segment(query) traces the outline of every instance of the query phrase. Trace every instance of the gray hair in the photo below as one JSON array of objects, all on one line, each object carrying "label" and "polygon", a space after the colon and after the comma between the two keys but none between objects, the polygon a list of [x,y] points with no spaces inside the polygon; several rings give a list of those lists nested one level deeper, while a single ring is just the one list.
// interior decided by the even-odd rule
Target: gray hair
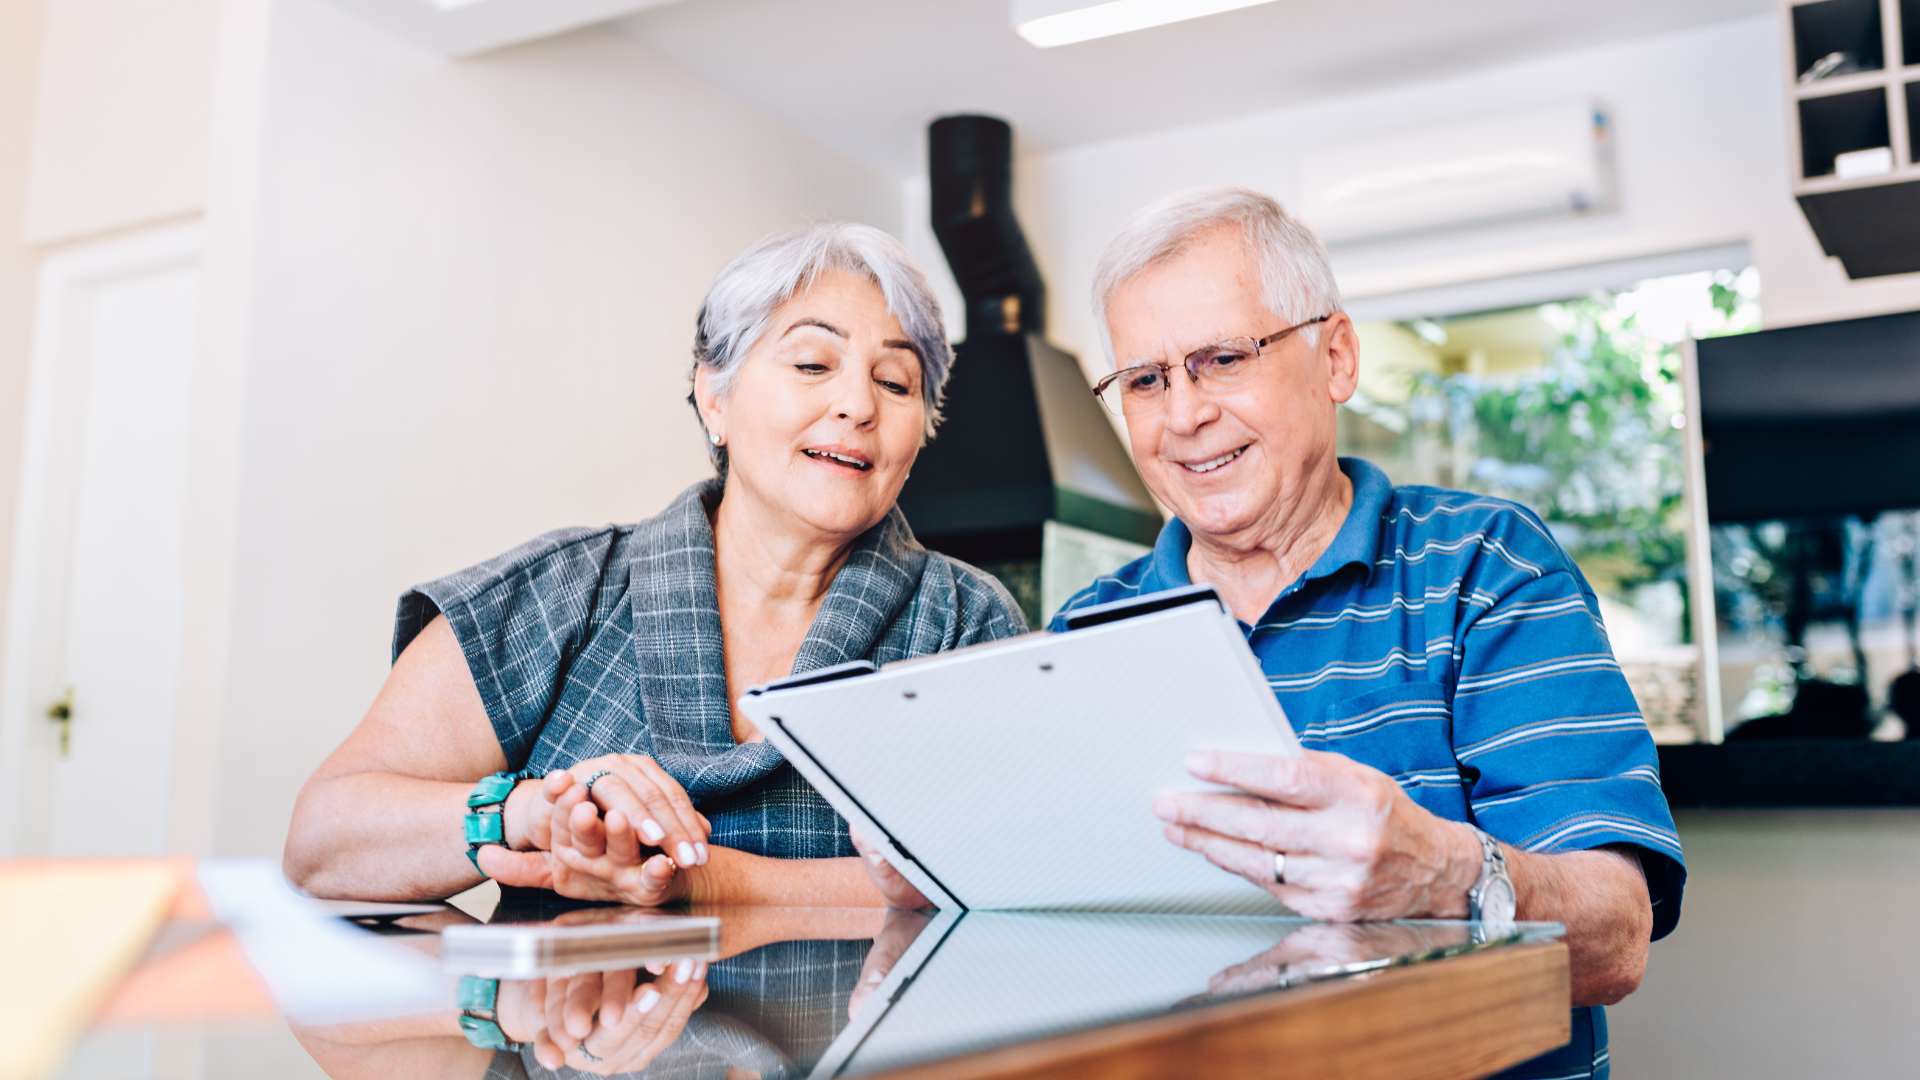
[{"label": "gray hair", "polygon": [[[709,289],[697,319],[691,375],[706,367],[716,397],[729,393],[742,361],[765,330],[776,308],[810,287],[824,271],[842,271],[863,275],[880,289],[888,312],[898,320],[920,362],[922,394],[927,416],[925,435],[930,439],[940,419],[940,406],[953,359],[936,295],[901,243],[886,232],[865,224],[830,222],[768,235],[737,256],[722,269]],[[722,475],[726,474],[726,448],[709,444],[709,455]]]},{"label": "gray hair", "polygon": [[[1138,211],[1104,249],[1096,267],[1093,286],[1093,303],[1096,322],[1109,361],[1117,363],[1107,325],[1107,305],[1112,293],[1131,278],[1186,249],[1200,234],[1225,225],[1238,225],[1260,268],[1263,303],[1291,325],[1340,310],[1341,298],[1323,245],[1311,230],[1288,214],[1274,198],[1249,189],[1228,187],[1181,192]],[[1301,335],[1317,347],[1319,326],[1304,327]]]}]

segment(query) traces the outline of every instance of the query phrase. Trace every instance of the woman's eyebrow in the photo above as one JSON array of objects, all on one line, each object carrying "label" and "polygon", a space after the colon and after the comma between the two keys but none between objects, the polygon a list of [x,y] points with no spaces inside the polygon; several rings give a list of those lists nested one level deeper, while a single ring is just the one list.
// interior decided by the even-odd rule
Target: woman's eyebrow
[{"label": "woman's eyebrow", "polygon": [[911,352],[918,357],[920,353],[919,348],[912,342],[902,339],[890,339],[882,342],[883,348],[894,349],[902,349]]},{"label": "woman's eyebrow", "polygon": [[819,319],[810,317],[802,317],[789,326],[782,334],[783,338],[794,331],[803,327],[813,327],[822,329],[843,339],[847,339],[849,335],[843,330],[829,323]]}]

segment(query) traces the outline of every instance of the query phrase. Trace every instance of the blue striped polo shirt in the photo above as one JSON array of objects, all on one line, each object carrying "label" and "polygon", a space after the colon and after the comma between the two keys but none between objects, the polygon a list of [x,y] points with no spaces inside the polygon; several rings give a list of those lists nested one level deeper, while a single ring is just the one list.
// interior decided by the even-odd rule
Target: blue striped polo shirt
[{"label": "blue striped polo shirt", "polygon": [[[1442,818],[1471,822],[1515,848],[1531,852],[1565,852],[1621,844],[1637,849],[1651,890],[1654,940],[1677,923],[1685,877],[1683,855],[1660,783],[1654,744],[1609,645],[1595,596],[1580,572],[1532,511],[1510,501],[1427,486],[1393,486],[1382,470],[1358,458],[1338,462],[1355,489],[1350,512],[1328,550],[1243,633],[1303,746],[1345,754],[1388,774],[1419,804]],[[1176,517],[1164,527],[1153,550],[1073,595],[1051,622],[1056,633],[1076,608],[1192,584],[1187,565],[1192,533]],[[1572,1043],[1511,1075],[1547,1077],[1608,1075],[1604,1012],[1596,1008],[1574,1010]]]}]

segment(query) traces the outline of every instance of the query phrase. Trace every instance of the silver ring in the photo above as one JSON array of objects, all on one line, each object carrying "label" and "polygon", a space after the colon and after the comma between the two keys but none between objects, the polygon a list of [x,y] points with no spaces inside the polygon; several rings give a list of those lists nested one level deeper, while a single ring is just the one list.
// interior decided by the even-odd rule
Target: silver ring
[{"label": "silver ring", "polygon": [[585,1039],[582,1039],[577,1046],[578,1053],[586,1060],[590,1063],[596,1064],[603,1063],[604,1059],[597,1056],[587,1049]]},{"label": "silver ring", "polygon": [[1281,885],[1285,884],[1284,876],[1287,857],[1285,853],[1276,851],[1273,855],[1273,879],[1275,884]]},{"label": "silver ring", "polygon": [[592,787],[598,780],[611,774],[611,770],[602,769],[592,774],[585,782],[584,786],[586,795],[591,798]]}]

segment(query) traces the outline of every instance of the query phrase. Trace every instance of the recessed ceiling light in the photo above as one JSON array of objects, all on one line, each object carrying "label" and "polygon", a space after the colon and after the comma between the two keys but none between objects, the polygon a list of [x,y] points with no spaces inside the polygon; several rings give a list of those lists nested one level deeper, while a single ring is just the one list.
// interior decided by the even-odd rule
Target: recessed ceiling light
[{"label": "recessed ceiling light", "polygon": [[1032,45],[1043,48],[1067,45],[1267,3],[1272,0],[1097,0],[1012,0],[1012,12],[1016,31]]}]

